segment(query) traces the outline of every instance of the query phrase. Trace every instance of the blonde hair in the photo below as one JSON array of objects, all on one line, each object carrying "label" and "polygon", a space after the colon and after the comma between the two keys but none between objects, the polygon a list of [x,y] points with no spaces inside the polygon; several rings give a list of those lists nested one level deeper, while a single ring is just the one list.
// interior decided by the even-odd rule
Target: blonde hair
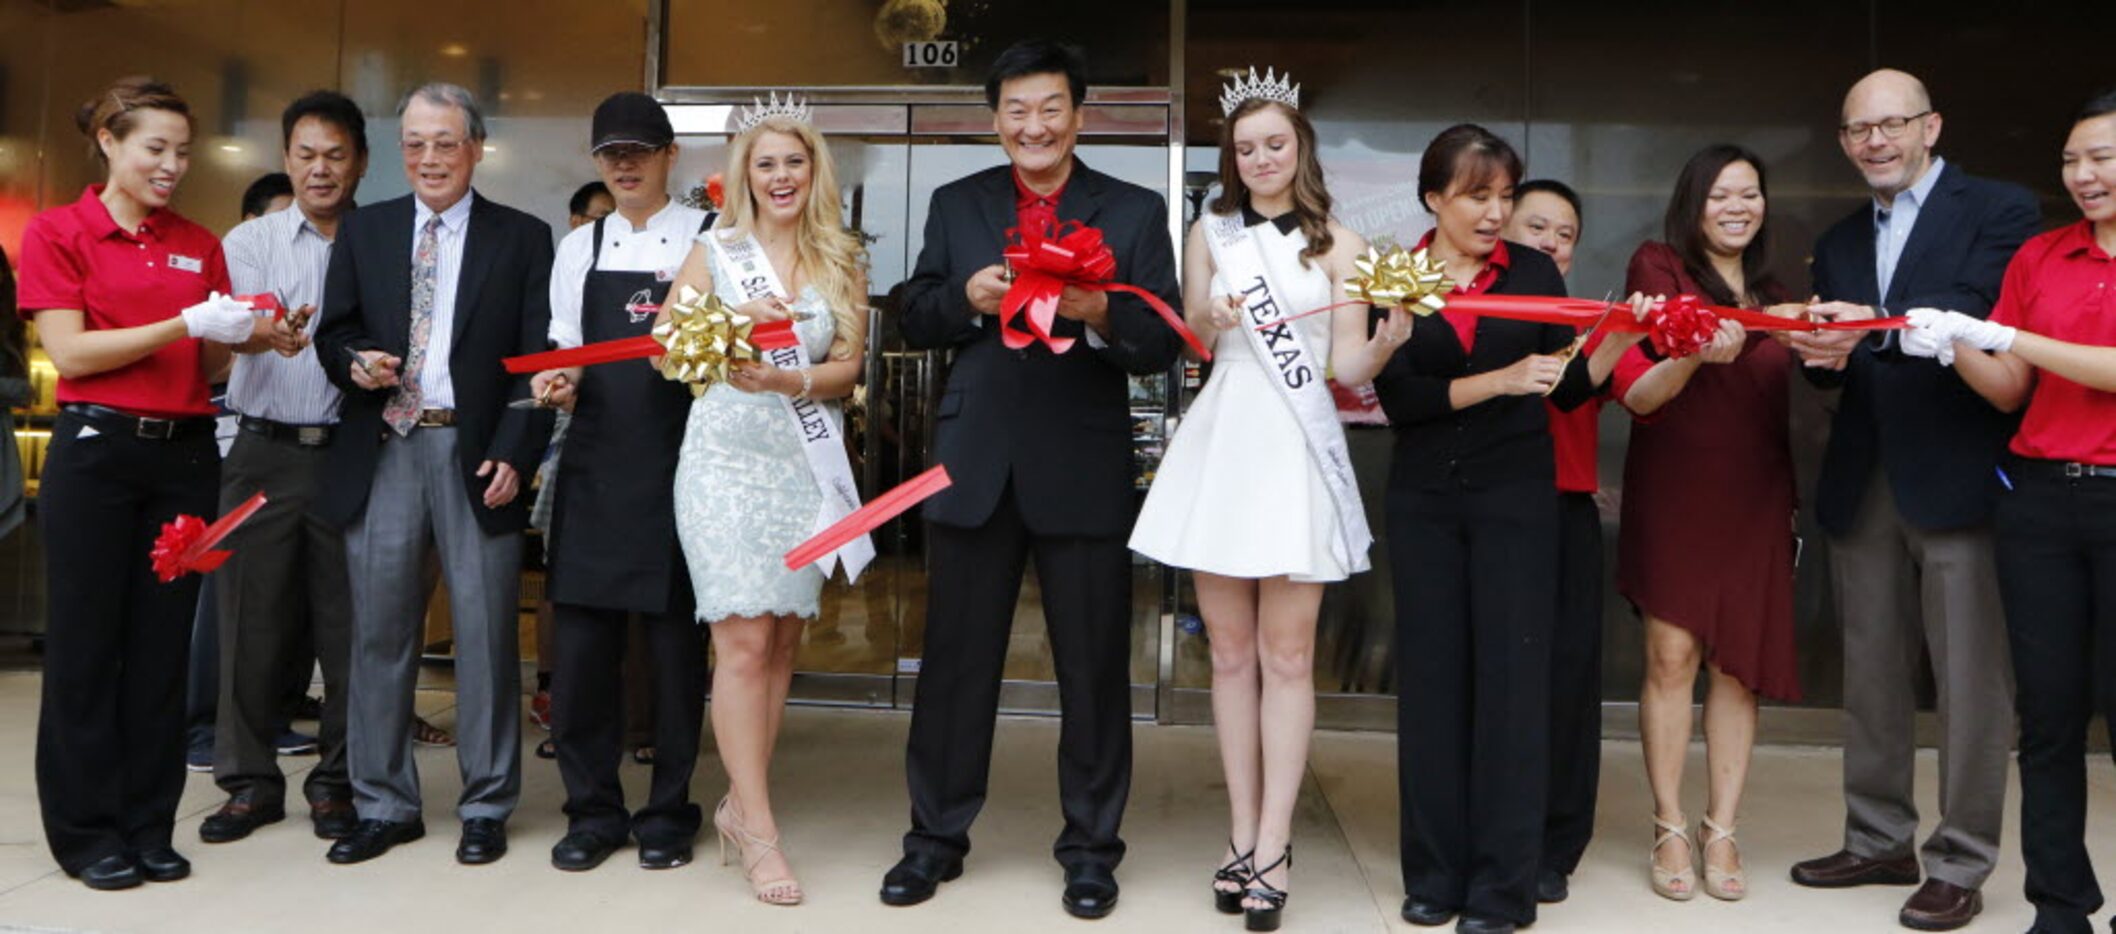
[{"label": "blonde hair", "polygon": [[797,138],[811,155],[811,187],[796,229],[796,263],[809,283],[816,287],[829,307],[837,331],[829,352],[830,359],[850,359],[862,350],[849,342],[849,337],[860,327],[868,296],[855,293],[868,257],[859,238],[844,227],[839,211],[840,199],[833,159],[821,135],[807,122],[776,115],[737,135],[730,145],[725,183],[725,210],[715,227],[754,231],[758,206],[749,182],[750,154],[757,136],[770,131]]}]

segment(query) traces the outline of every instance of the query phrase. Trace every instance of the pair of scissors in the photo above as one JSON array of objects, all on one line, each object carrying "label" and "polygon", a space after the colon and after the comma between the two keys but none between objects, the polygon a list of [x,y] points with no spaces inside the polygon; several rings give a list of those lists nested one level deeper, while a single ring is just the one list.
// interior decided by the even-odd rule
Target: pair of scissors
[{"label": "pair of scissors", "polygon": [[[1594,322],[1571,343],[1555,355],[1562,363],[1569,364],[1575,356],[1583,350],[1588,342],[1603,324],[1608,320],[1620,304],[1613,299],[1615,292],[1605,293],[1604,308]],[[1542,394],[1546,397],[1551,395],[1562,379],[1544,390]]]}]

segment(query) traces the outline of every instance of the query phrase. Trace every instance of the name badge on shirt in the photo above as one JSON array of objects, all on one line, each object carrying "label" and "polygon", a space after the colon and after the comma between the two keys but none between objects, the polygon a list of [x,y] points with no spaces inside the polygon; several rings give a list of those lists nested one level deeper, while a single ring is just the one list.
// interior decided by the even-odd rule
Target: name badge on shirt
[{"label": "name badge on shirt", "polygon": [[673,268],[655,270],[656,282],[671,282],[674,280],[677,270]]},{"label": "name badge on shirt", "polygon": [[172,253],[168,256],[167,265],[173,269],[198,274],[203,274],[203,264],[201,259]]}]

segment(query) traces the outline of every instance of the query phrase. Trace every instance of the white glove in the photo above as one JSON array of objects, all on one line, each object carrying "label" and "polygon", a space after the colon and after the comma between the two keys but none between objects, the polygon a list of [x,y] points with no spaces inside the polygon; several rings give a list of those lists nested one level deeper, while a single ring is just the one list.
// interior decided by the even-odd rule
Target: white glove
[{"label": "white glove", "polygon": [[1956,341],[1978,349],[1994,352],[2009,352],[2018,333],[2016,328],[1962,315],[1965,321],[1960,330],[1955,336]]},{"label": "white glove", "polygon": [[1929,308],[1916,308],[1908,311],[1905,316],[1911,325],[1900,336],[1899,345],[1904,353],[1910,356],[1936,359],[1942,366],[1951,366],[1954,361],[1954,346],[1952,338],[1941,332],[1940,323],[1946,320],[1944,316],[1956,314]]},{"label": "white glove", "polygon": [[[1904,335],[1906,353],[1921,355],[1912,349],[1911,335],[1923,331],[1930,340],[1940,345],[1950,345],[1957,342],[1977,349],[1995,352],[2009,351],[2017,333],[2017,329],[1953,311],[1919,308],[1905,313],[1912,326],[1912,331]],[[1943,364],[1951,364],[1952,354],[1944,351],[1936,354]]]},{"label": "white glove", "polygon": [[246,342],[253,336],[256,318],[254,309],[246,302],[241,302],[215,291],[205,301],[183,309],[180,314],[191,337],[232,345]]}]

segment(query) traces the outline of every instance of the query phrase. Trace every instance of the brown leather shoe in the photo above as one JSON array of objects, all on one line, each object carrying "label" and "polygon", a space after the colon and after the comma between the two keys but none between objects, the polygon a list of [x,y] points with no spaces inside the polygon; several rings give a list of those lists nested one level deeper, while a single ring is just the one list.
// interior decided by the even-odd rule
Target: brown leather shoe
[{"label": "brown leather shoe", "polygon": [[235,794],[217,811],[202,821],[199,833],[202,841],[208,843],[231,842],[248,836],[259,827],[282,820],[285,816],[283,805],[259,803],[248,791]]},{"label": "brown leather shoe", "polygon": [[1906,902],[1899,915],[1899,921],[1905,927],[1925,931],[1949,931],[1966,926],[1982,909],[1980,891],[1929,878]]},{"label": "brown leather shoe", "polygon": [[1869,859],[1844,850],[1827,856],[1796,863],[1790,871],[1791,880],[1802,886],[1821,888],[1839,888],[1869,885],[1917,885],[1920,880],[1920,871],[1914,856],[1908,855],[1894,859],[1882,860]]},{"label": "brown leather shoe", "polygon": [[358,816],[351,800],[345,798],[327,797],[314,800],[309,803],[312,824],[315,835],[321,839],[338,840],[351,836],[357,828]]}]

